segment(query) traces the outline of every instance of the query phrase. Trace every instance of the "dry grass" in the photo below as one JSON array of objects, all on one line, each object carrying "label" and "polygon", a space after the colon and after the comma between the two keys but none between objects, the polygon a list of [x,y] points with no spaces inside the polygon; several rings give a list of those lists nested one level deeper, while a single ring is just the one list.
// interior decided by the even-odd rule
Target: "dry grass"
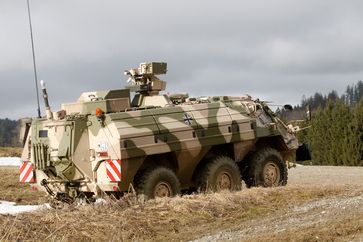
[{"label": "dry grass", "polygon": [[18,147],[0,147],[0,157],[20,157],[22,152],[22,148]]},{"label": "dry grass", "polygon": [[33,191],[28,184],[20,183],[19,180],[19,168],[0,168],[0,200],[15,202],[22,204],[39,204],[44,203],[45,199],[44,198],[44,192],[37,191]]},{"label": "dry grass", "polygon": [[34,213],[25,213],[15,216],[0,215],[0,239],[7,240],[16,240],[37,241],[41,240],[62,241],[144,241],[148,240],[159,241],[185,241],[243,224],[249,221],[280,213],[294,206],[323,197],[335,196],[345,192],[345,188],[327,187],[299,187],[298,186],[268,189],[256,188],[234,193],[225,192],[214,194],[208,194],[190,195],[171,199],[165,198],[145,202],[132,195],[127,196],[118,201],[110,202],[104,205],[70,206],[60,210],[45,210]]},{"label": "dry grass", "polygon": [[[181,197],[152,200],[146,202],[131,194],[117,201],[112,201],[109,197],[106,204],[80,205],[71,205],[59,210],[50,209],[15,215],[0,215],[0,241],[151,241],[185,241],[202,237],[208,235],[214,235],[219,232],[230,232],[235,241],[247,240],[252,241],[338,241],[355,240],[360,241],[363,237],[363,209],[357,210],[356,207],[363,207],[362,198],[363,188],[360,184],[355,186],[349,185],[342,186],[328,185],[324,186],[304,185],[288,185],[290,186],[267,189],[260,188],[246,189],[237,193],[224,192],[213,194],[205,194],[189,195]],[[28,185],[18,183],[18,169],[0,169],[0,200],[17,201],[21,199],[24,204],[34,204],[44,202],[44,193],[32,191]],[[329,204],[333,201],[343,205],[342,201],[351,201],[351,197],[357,204],[339,212],[333,212],[333,219],[321,221],[321,212],[320,208],[312,206],[323,201]],[[286,223],[284,230],[275,231],[275,223]],[[298,207],[313,207],[307,212],[293,212]],[[295,223],[290,224],[286,222],[290,217],[295,219]],[[252,232],[247,237],[243,231],[247,229]],[[304,219],[309,215],[311,220]],[[325,204],[321,209],[327,209]],[[264,230],[265,225],[270,228]]]}]

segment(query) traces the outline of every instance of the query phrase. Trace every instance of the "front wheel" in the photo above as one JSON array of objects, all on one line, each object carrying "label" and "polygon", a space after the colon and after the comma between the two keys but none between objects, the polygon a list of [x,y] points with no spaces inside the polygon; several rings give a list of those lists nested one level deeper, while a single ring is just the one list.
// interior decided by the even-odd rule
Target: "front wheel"
[{"label": "front wheel", "polygon": [[247,187],[258,186],[268,187],[283,186],[287,184],[287,169],[286,164],[283,159],[280,153],[276,150],[272,148],[264,148],[259,150],[251,156],[248,167],[247,177],[244,178],[246,183]]},{"label": "front wheel", "polygon": [[180,193],[180,183],[178,179],[173,171],[165,167],[155,167],[157,168],[150,169],[143,172],[140,177],[136,182],[135,180],[136,190],[137,194],[144,195],[148,199],[153,199],[159,197],[172,197]]}]

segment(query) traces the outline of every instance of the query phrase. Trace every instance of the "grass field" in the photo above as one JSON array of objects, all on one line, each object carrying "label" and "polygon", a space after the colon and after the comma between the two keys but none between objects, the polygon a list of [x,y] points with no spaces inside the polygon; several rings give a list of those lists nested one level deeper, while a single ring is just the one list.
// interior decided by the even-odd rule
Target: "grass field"
[{"label": "grass field", "polygon": [[0,157],[20,157],[22,152],[22,148],[18,147],[0,147]]},{"label": "grass field", "polygon": [[[0,241],[127,241],[184,241],[196,239],[200,241],[223,241],[227,240],[240,241],[363,241],[363,185],[330,185],[290,185],[283,187],[265,189],[261,188],[245,189],[236,193],[225,192],[213,194],[205,194],[191,195],[174,198],[165,198],[144,202],[131,194],[118,201],[108,200],[107,204],[81,205],[71,205],[59,210],[50,209],[42,210],[32,213],[23,213],[15,216],[7,215],[0,215]],[[17,172],[13,169],[0,169],[0,175],[1,179],[0,188],[1,199],[15,201],[20,198],[25,203],[38,203],[42,201],[44,194],[32,191],[29,187],[17,184]]]},{"label": "grass field", "polygon": [[0,169],[0,200],[8,201],[12,202],[16,202],[20,204],[41,204],[45,202],[45,196],[44,192],[37,191],[33,191],[28,184],[18,182],[19,180],[19,168],[10,167],[6,168],[2,167]]}]

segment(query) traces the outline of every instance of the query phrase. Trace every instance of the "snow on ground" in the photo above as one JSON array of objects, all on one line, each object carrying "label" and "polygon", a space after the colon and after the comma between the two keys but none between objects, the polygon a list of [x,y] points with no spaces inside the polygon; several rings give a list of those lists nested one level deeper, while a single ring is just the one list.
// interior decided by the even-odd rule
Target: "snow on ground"
[{"label": "snow on ground", "polygon": [[18,157],[0,157],[0,166],[16,166],[20,167],[22,163],[20,158]]},{"label": "snow on ground", "polygon": [[25,212],[30,212],[39,209],[43,208],[47,208],[50,206],[46,204],[40,205],[15,205],[17,204],[13,202],[1,201],[0,202],[0,214],[15,214]]}]

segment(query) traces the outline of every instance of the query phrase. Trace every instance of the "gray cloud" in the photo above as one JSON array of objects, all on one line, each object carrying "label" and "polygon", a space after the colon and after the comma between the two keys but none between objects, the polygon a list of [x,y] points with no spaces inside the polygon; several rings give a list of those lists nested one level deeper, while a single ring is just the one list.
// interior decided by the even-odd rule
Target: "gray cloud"
[{"label": "gray cloud", "polygon": [[[169,92],[186,91],[193,95],[239,95],[248,93],[278,103],[299,103],[303,94],[312,95],[315,91],[326,92],[335,89],[342,93],[347,85],[362,79],[363,67],[363,35],[361,10],[363,5],[361,1],[294,1],[289,0],[259,1],[209,1],[205,0],[195,1],[188,0],[180,2],[155,0],[125,1],[78,0],[59,1],[31,0],[39,79],[46,80],[51,101],[56,110],[62,102],[73,102],[84,91],[119,88],[124,85],[123,69],[134,67],[145,61],[167,61],[169,72],[163,79],[168,81]],[[34,84],[26,7],[26,1],[2,0],[0,4],[0,98],[0,117],[18,118],[24,116],[34,116],[36,112]]]}]

